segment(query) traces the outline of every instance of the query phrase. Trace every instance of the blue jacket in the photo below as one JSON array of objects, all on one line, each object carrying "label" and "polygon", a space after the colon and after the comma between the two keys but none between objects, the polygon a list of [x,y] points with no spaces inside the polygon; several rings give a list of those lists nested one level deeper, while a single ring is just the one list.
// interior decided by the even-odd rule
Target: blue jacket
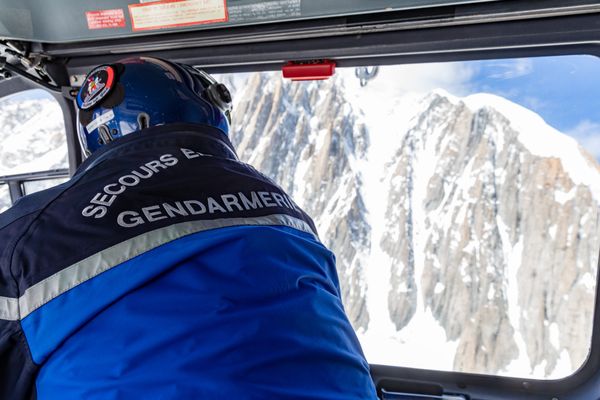
[{"label": "blue jacket", "polygon": [[0,399],[105,399],[375,399],[368,366],[343,308],[333,254],[319,242],[313,222],[277,185],[248,165],[238,161],[229,139],[216,129],[189,125],[154,127],[141,135],[130,135],[103,147],[87,160],[69,182],[25,198],[0,216]]}]

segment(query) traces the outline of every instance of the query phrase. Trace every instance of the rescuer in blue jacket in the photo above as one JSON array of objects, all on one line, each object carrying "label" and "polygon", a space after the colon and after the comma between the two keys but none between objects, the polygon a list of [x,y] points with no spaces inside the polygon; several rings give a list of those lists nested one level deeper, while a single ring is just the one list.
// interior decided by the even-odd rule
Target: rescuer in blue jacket
[{"label": "rescuer in blue jacket", "polygon": [[227,89],[205,73],[188,66],[151,58],[133,58],[92,70],[77,96],[82,150],[88,157],[68,183],[26,197],[0,218],[0,399],[103,399],[374,399],[376,394],[363,353],[343,309],[333,254],[319,241],[313,222],[278,185],[238,159],[228,138],[231,98]]}]

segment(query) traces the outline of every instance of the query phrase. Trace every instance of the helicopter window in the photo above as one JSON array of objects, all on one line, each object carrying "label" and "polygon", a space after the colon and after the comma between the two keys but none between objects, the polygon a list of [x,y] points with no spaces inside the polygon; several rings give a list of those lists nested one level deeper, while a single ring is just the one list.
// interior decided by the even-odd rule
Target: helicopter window
[{"label": "helicopter window", "polygon": [[47,179],[25,182],[23,184],[24,190],[24,194],[27,195],[55,186],[65,182],[69,179],[65,178],[56,178],[54,179]]},{"label": "helicopter window", "polygon": [[[551,57],[351,68],[341,68],[327,81],[289,82],[275,72],[216,75],[234,93],[232,137],[240,157],[279,182],[315,220],[322,240],[335,252],[344,306],[370,363],[451,371],[557,380],[572,374],[585,363],[590,348],[597,276],[600,216],[600,116],[595,105],[600,86],[598,58],[590,56]],[[44,93],[31,91],[0,100],[2,176],[45,171],[67,166],[61,109]],[[23,193],[29,194],[64,180],[22,181]],[[8,185],[0,180],[0,208],[10,204]]]},{"label": "helicopter window", "polygon": [[600,85],[600,60],[591,56],[566,56],[347,69],[339,68],[334,77],[326,81],[288,82],[275,73],[218,76],[233,91],[233,137],[239,156],[280,183],[315,220],[322,239],[336,254],[343,301],[370,363],[452,371],[546,379],[562,378],[572,374],[585,363],[590,348],[597,276],[600,217],[600,115],[596,106]]},{"label": "helicopter window", "polygon": [[[46,91],[39,89],[33,89],[10,95],[0,99],[0,177],[19,175],[26,175],[43,171],[60,169],[68,167],[65,131],[62,112],[57,102]],[[23,194],[39,190],[57,184],[52,180],[38,180],[34,183],[27,183],[25,188],[21,187]],[[11,204],[8,187],[5,179],[0,178],[1,197],[2,207],[5,208]]]}]

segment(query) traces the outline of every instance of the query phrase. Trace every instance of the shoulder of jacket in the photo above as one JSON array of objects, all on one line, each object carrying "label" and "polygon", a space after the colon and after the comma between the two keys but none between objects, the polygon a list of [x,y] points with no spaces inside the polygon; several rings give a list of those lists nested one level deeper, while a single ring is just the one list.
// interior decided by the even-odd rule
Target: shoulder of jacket
[{"label": "shoulder of jacket", "polygon": [[11,208],[0,214],[0,230],[20,219],[28,215],[36,212],[44,208],[55,196],[63,188],[55,187],[28,195],[18,200]]}]

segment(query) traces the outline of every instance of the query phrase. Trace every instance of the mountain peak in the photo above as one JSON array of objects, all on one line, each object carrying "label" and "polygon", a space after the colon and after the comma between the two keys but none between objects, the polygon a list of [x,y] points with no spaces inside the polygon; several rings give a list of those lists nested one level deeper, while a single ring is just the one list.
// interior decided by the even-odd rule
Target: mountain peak
[{"label": "mountain peak", "polygon": [[545,122],[543,118],[530,109],[499,96],[487,93],[477,93],[462,98],[453,95],[442,89],[436,89],[429,94],[444,97],[454,104],[461,102],[469,108],[472,112],[476,113],[484,109],[491,110],[503,116],[512,128],[518,132],[518,139],[532,154],[542,157],[555,158],[560,159],[564,169],[575,184],[581,184],[589,187],[596,200],[600,203],[600,165],[571,137],[562,133]]}]

